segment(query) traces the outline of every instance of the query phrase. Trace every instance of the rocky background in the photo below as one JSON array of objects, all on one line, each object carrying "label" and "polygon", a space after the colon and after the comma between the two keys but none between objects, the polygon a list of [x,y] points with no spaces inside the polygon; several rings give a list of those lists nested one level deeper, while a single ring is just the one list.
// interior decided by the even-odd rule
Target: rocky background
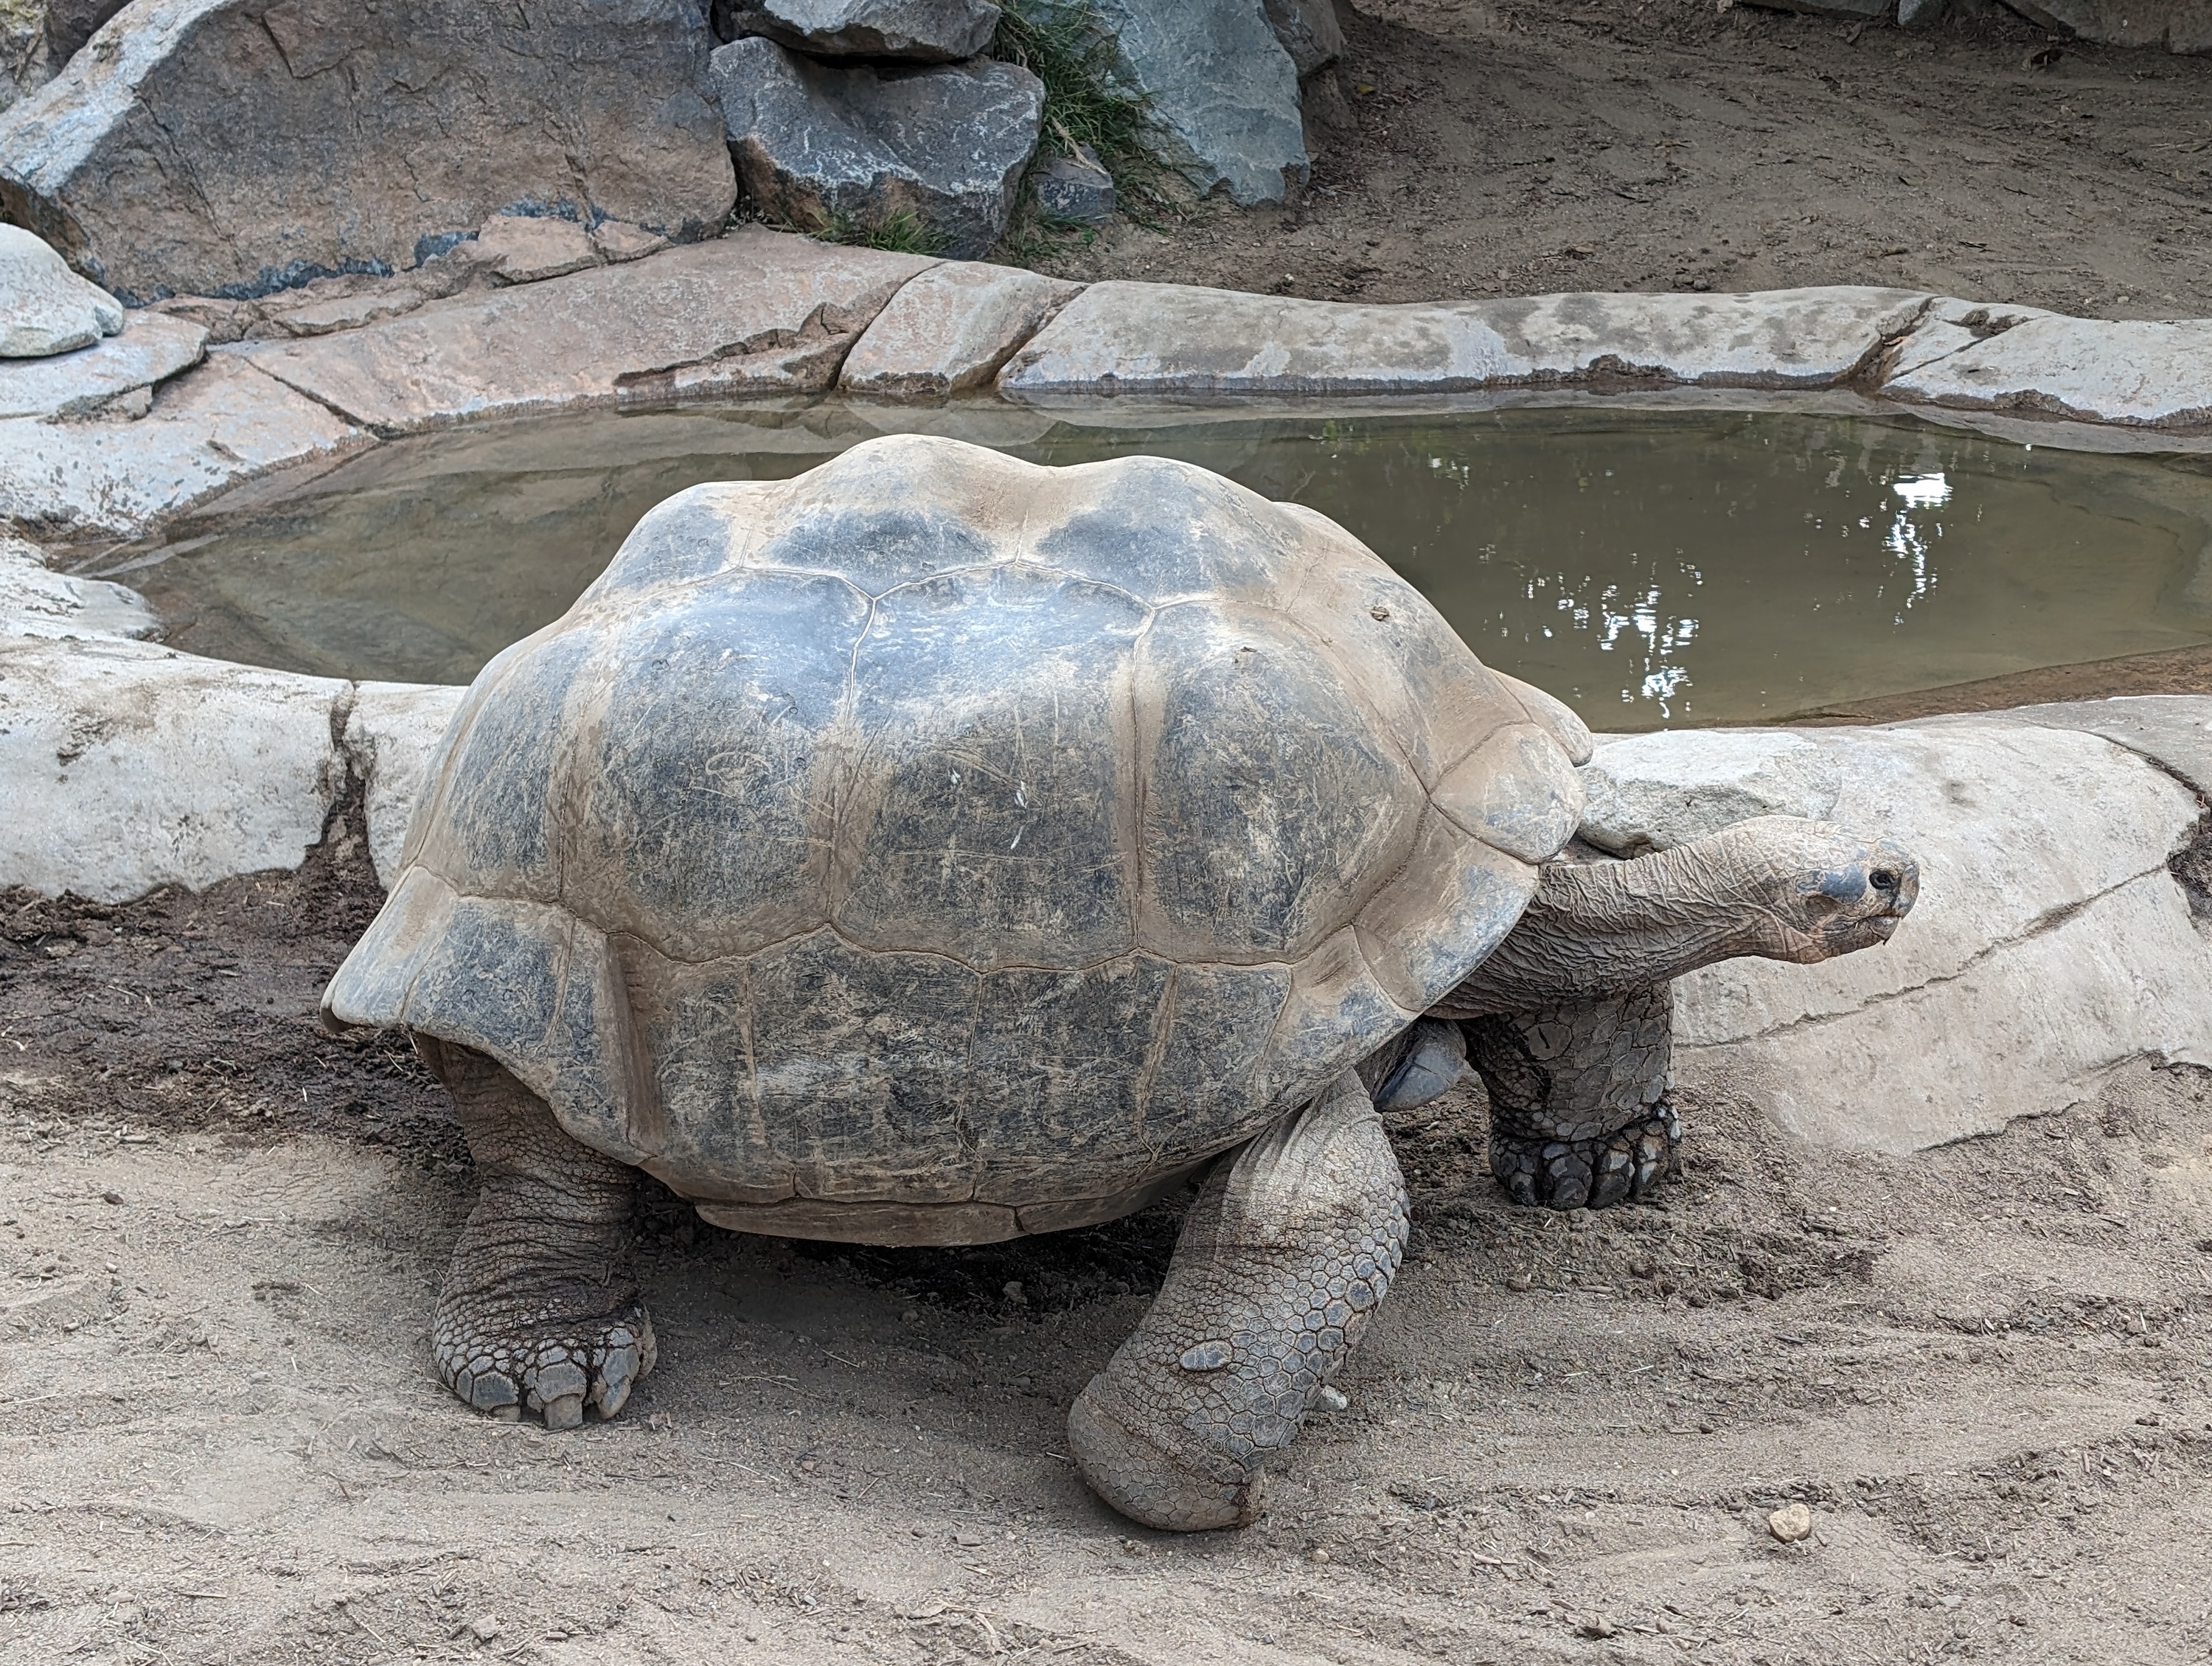
[{"label": "rocky background", "polygon": [[[241,303],[315,284],[331,300],[398,273],[431,295],[482,281],[517,281],[720,234],[734,213],[849,242],[970,259],[997,246],[1018,259],[1121,215],[1149,224],[1208,194],[1248,207],[1299,197],[1325,137],[1352,121],[1341,22],[1332,0],[545,0],[524,16],[456,0],[0,0],[0,216],[43,237],[76,270],[131,307],[186,295]],[[2212,3],[2185,0],[2007,0],[2059,37],[2212,51]],[[1997,0],[1759,0],[1780,9],[1918,30],[1961,25]]]}]

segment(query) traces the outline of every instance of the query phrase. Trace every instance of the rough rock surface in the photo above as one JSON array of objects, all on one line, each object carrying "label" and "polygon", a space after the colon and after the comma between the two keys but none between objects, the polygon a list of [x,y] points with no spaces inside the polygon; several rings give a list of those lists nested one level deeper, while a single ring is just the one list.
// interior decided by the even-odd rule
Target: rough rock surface
[{"label": "rough rock surface", "polygon": [[1914,403],[2057,415],[2124,425],[2191,429],[2212,425],[2212,319],[2162,322],[2086,319],[2039,314],[1996,333],[1959,343],[1957,350],[1893,376],[1882,385],[1884,396]]},{"label": "rough rock surface", "polygon": [[[2136,1059],[2212,1063],[2212,950],[2167,862],[2195,836],[2201,807],[2193,793],[2155,766],[2096,735],[2023,722],[1954,720],[1938,727],[1798,731],[1789,737],[1826,755],[1839,783],[1831,815],[1842,823],[1878,828],[1915,852],[1923,885],[1910,929],[1877,952],[1812,967],[1735,961],[1678,980],[1676,1067],[1682,1079],[1700,1091],[1745,1096],[1795,1133],[1825,1144],[1905,1152],[2002,1127],[2012,1116],[2053,1112],[2091,1096],[2113,1068]],[[1613,774],[1664,817],[1656,790],[1663,775],[1683,777],[1676,817],[1714,805],[1733,769],[1747,800],[1759,797],[1773,755],[1744,749],[1742,734],[1705,731],[1603,742],[1584,778]]]},{"label": "rough rock surface", "polygon": [[2212,697],[2190,695],[2154,695],[2026,706],[1993,713],[1950,715],[1916,720],[1908,727],[1934,728],[2002,722],[2078,730],[2103,736],[2187,781],[2203,796],[2212,801]]},{"label": "rough rock surface", "polygon": [[1147,100],[1162,155],[1204,192],[1221,185],[1241,205],[1281,200],[1290,182],[1304,182],[1310,166],[1304,142],[1297,67],[1255,0],[1091,0],[1089,6],[1109,41],[1115,78]]},{"label": "rough rock surface", "polygon": [[207,332],[202,327],[181,319],[142,312],[131,314],[123,333],[52,359],[0,360],[0,418],[88,415],[119,396],[158,384],[199,362],[205,352]]},{"label": "rough rock surface", "polygon": [[1265,15],[1277,39],[1290,55],[1300,80],[1339,60],[1344,50],[1344,38],[1334,0],[1263,0]]},{"label": "rough rock surface", "polygon": [[923,258],[836,246],[755,228],[629,264],[426,306],[402,318],[311,340],[253,344],[239,350],[255,365],[357,422],[385,434],[419,429],[467,417],[619,404],[653,404],[743,392],[818,391],[830,386],[853,343],[902,283],[933,263]]},{"label": "rough rock surface", "polygon": [[989,60],[908,69],[843,68],[813,63],[764,38],[736,40],[714,52],[712,63],[732,152],[747,196],[769,215],[796,227],[880,228],[905,214],[917,219],[939,252],[958,259],[981,256],[1004,230],[1040,130],[1044,88],[1034,74],[1017,65]]},{"label": "rough rock surface", "polygon": [[2005,3],[2034,21],[2095,42],[2122,46],[2154,46],[2161,45],[2176,52],[2212,52],[2212,6],[2201,0],[2005,0]]},{"label": "rough rock surface", "polygon": [[78,276],[42,239],[18,227],[0,224],[0,360],[39,357],[74,351],[122,330],[125,318],[123,307],[98,286]]},{"label": "rough rock surface", "polygon": [[1031,173],[1031,183],[1039,210],[1048,217],[1082,224],[1103,225],[1111,220],[1116,208],[1116,189],[1113,178],[1086,146],[1077,155],[1057,154],[1048,158]]},{"label": "rough rock surface", "polygon": [[386,0],[374,8],[343,0],[142,0],[110,52],[82,52],[57,79],[0,115],[0,207],[58,246],[76,267],[132,303],[175,293],[260,294],[333,271],[405,269],[516,204],[619,217],[677,238],[718,228],[734,198],[734,181],[704,73],[711,39],[692,0],[547,0],[525,12],[441,0]]},{"label": "rough rock surface", "polygon": [[714,14],[716,33],[725,41],[758,35],[817,57],[950,62],[975,58],[988,50],[1001,13],[996,0],[716,0]]},{"label": "rough rock surface", "polygon": [[362,784],[371,857],[378,879],[387,889],[396,882],[409,822],[428,776],[430,762],[466,691],[463,688],[365,681],[356,684],[342,737],[345,762]]},{"label": "rough rock surface", "polygon": [[1639,738],[1633,745],[1611,748],[1602,765],[1585,768],[1586,805],[1581,837],[1617,855],[1631,857],[1679,847],[1737,822],[1771,815],[1829,820],[1840,792],[1840,775],[1832,753],[1794,733],[1771,731],[1667,731]]},{"label": "rough rock surface", "polygon": [[44,33],[51,64],[58,70],[78,53],[98,29],[123,9],[126,0],[46,0]]},{"label": "rough rock surface", "polygon": [[158,622],[140,593],[120,584],[68,575],[48,569],[38,549],[27,542],[0,532],[0,639],[15,636],[46,638],[143,638],[156,632]]},{"label": "rough rock surface", "polygon": [[1563,295],[1512,300],[1382,307],[1347,305],[1171,285],[1112,282],[1092,285],[1007,364],[998,386],[1012,396],[1078,392],[1437,392],[1601,377],[1740,387],[1824,387],[1846,379],[1919,318],[1929,298],[1904,291],[1867,288],[1809,289],[1748,295]]},{"label": "rough rock surface", "polygon": [[345,684],[179,655],[150,644],[82,640],[75,642],[0,642],[0,779],[8,781],[13,814],[0,818],[0,883],[118,901],[169,882],[198,888],[237,873],[297,866],[320,837],[341,771],[334,769],[331,714]]},{"label": "rough rock surface", "polygon": [[585,227],[574,222],[555,216],[501,215],[489,219],[477,234],[478,252],[499,282],[514,283],[534,282],[584,270],[601,263],[601,258]]},{"label": "rough rock surface", "polygon": [[193,372],[163,386],[152,402],[150,414],[126,424],[108,421],[58,423],[30,417],[0,420],[0,521],[65,531],[76,537],[133,535],[161,516],[199,502],[277,465],[337,459],[369,443],[368,435],[232,356],[217,354]]},{"label": "rough rock surface", "polygon": [[986,386],[1005,362],[1051,313],[1079,292],[1079,286],[1018,269],[970,263],[948,263],[931,268],[906,284],[889,302],[854,347],[840,374],[839,386],[849,392],[896,398],[937,398]]}]

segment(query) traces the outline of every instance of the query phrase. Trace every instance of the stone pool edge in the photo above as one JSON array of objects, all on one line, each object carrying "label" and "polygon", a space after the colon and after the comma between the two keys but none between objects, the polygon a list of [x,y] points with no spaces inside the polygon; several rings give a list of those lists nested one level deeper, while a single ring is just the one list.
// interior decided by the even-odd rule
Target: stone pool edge
[{"label": "stone pool edge", "polygon": [[1379,306],[1118,280],[1076,285],[1015,268],[878,252],[750,228],[628,264],[424,304],[401,315],[313,335],[153,355],[140,337],[176,331],[174,320],[137,312],[122,335],[34,368],[0,362],[0,524],[48,542],[132,538],[273,473],[288,483],[393,437],[487,419],[595,409],[651,410],[767,395],[940,401],[963,397],[1027,407],[1121,401],[1295,405],[1321,398],[1380,411],[1474,395],[1565,399],[1688,390],[1751,397],[1846,392],[1883,409],[2081,449],[2212,449],[2212,320],[2107,322],[1903,289],[1846,286],[1737,293],[1592,293]]}]

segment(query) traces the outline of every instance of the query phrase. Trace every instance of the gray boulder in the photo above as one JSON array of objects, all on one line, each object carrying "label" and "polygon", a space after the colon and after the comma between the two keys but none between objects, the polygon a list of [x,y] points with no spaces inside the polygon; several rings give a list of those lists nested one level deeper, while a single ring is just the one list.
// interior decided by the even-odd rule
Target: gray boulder
[{"label": "gray boulder", "polygon": [[17,227],[0,225],[0,359],[41,357],[73,351],[120,331],[125,323],[124,307],[99,287],[79,277],[39,237]]},{"label": "gray boulder", "polygon": [[1117,207],[1115,180],[1087,145],[1075,155],[1054,155],[1041,164],[1032,175],[1032,185],[1039,210],[1049,218],[1081,224],[1103,225],[1110,221]]},{"label": "gray boulder", "polygon": [[914,68],[836,67],[808,60],[763,37],[735,40],[715,52],[711,60],[732,152],[745,193],[768,214],[800,228],[876,229],[908,213],[920,222],[939,252],[961,259],[978,257],[1005,231],[1024,171],[1036,147],[1043,100],[1043,84],[1024,68],[989,59]]},{"label": "gray boulder", "polygon": [[1300,80],[1338,61],[1343,53],[1344,40],[1334,0],[1263,0],[1265,15],[1277,39],[1290,55]]},{"label": "gray boulder", "polygon": [[1304,182],[1310,164],[1304,141],[1297,68],[1255,0],[1085,0],[1105,36],[1114,79],[1149,102],[1155,138],[1163,157],[1203,192],[1222,185],[1240,205],[1282,199],[1290,181]]},{"label": "gray boulder", "polygon": [[818,56],[949,62],[976,57],[988,49],[1001,15],[997,0],[714,0],[714,30],[725,40],[758,36]]},{"label": "gray boulder", "polygon": [[510,206],[618,218],[684,240],[718,232],[735,195],[735,183],[705,75],[710,38],[695,0],[539,0],[525,11],[450,0],[137,0],[128,21],[0,118],[0,209],[56,246],[76,269],[133,304],[181,291],[240,296],[264,294],[335,271],[386,271],[415,265]]}]

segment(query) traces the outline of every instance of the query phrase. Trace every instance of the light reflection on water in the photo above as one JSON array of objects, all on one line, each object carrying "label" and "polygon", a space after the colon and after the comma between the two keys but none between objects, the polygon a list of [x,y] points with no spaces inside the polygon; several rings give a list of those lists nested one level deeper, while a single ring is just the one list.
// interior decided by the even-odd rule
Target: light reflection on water
[{"label": "light reflection on water", "polygon": [[994,407],[894,417],[829,404],[804,410],[561,419],[398,441],[321,477],[310,496],[242,518],[173,531],[176,556],[124,576],[147,587],[179,647],[329,675],[465,681],[493,651],[560,613],[651,505],[701,479],[787,477],[900,421],[1060,465],[1142,451],[1178,457],[1330,514],[1420,587],[1482,658],[1554,691],[1604,728],[1754,721],[1824,704],[2212,641],[2212,587],[2199,574],[2212,526],[2212,483],[2185,462],[2075,454],[1911,424],[1826,416],[1576,409],[1361,419],[1180,417],[1126,429]]}]

